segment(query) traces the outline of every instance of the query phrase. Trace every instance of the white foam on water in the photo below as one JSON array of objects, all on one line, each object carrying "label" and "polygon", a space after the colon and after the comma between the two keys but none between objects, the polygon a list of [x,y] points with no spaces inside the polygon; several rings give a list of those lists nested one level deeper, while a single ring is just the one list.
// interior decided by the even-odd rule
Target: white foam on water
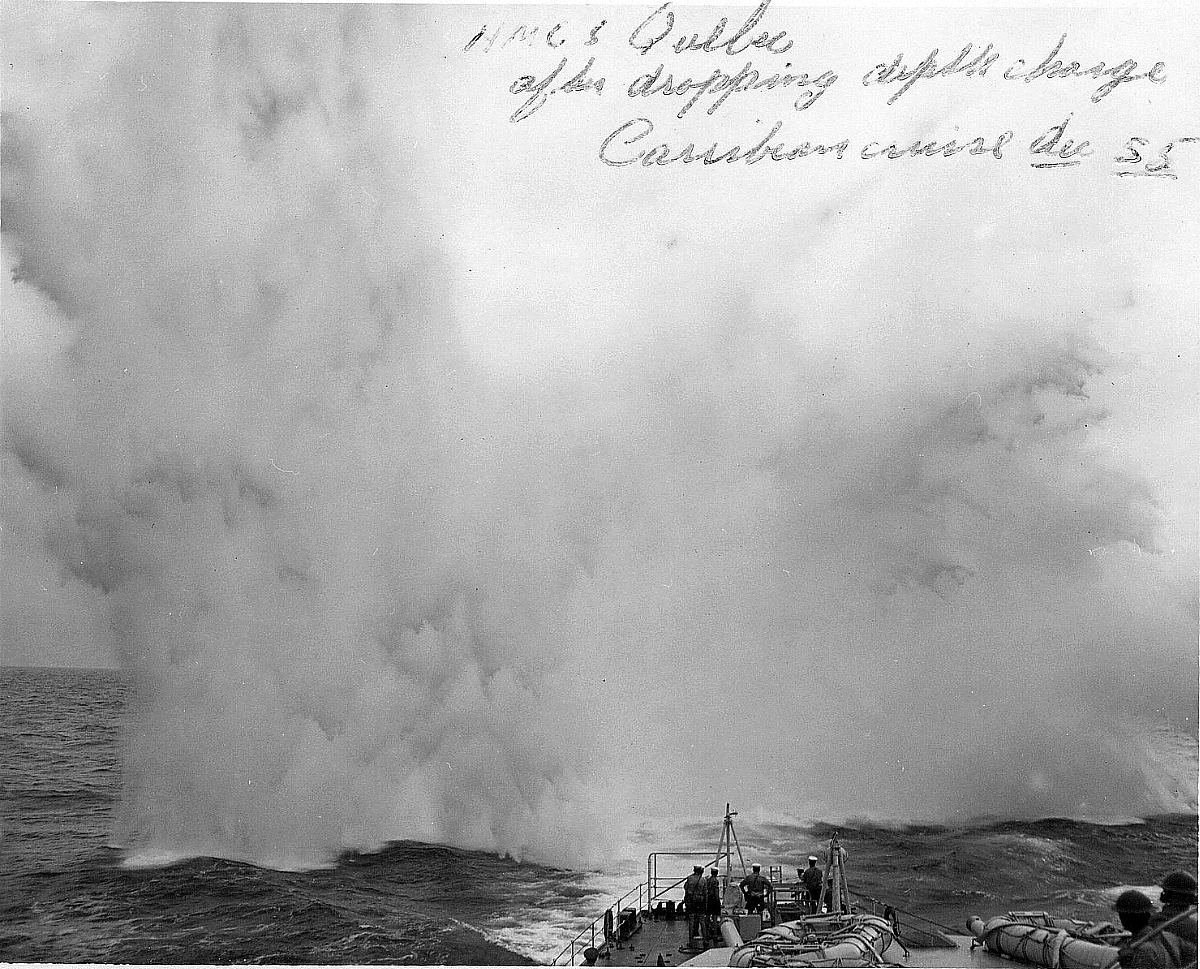
[{"label": "white foam on water", "polygon": [[162,868],[197,859],[219,859],[238,862],[247,866],[286,872],[299,872],[336,869],[336,860],[318,861],[311,857],[303,857],[284,853],[264,856],[254,861],[249,861],[236,855],[197,851],[181,851],[150,848],[130,850],[123,855],[120,863],[122,867],[133,870]]},{"label": "white foam on water", "polygon": [[1096,890],[1092,894],[1104,908],[1110,908],[1115,903],[1117,898],[1124,892],[1131,889],[1139,891],[1148,897],[1154,905],[1158,905],[1161,901],[1161,887],[1157,885],[1140,885],[1123,884],[1113,887],[1108,887]]},{"label": "white foam on water", "polygon": [[[604,872],[593,872],[583,877],[583,887],[589,892],[567,902],[558,891],[548,896],[544,903],[523,906],[502,914],[482,925],[480,929],[490,940],[541,962],[551,960],[580,933],[594,923],[600,932],[602,913],[644,878],[644,870],[640,879],[624,867]],[[632,902],[625,902],[622,906],[636,907],[637,897],[635,893]],[[589,934],[584,945],[591,943]]]}]

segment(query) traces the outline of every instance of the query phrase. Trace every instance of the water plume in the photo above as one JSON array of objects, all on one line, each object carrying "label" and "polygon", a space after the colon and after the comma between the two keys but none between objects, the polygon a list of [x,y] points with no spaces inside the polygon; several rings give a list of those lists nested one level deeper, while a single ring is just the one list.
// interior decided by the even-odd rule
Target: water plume
[{"label": "water plume", "polygon": [[[928,265],[954,266],[961,239],[917,230],[920,212],[880,217],[856,200],[888,186],[848,186],[732,255],[685,211],[664,266],[692,281],[685,299],[618,247],[610,260],[576,258],[598,243],[607,186],[579,192],[580,217],[558,250],[536,245],[542,205],[570,208],[567,186],[511,172],[511,200],[486,198],[471,153],[440,154],[446,115],[434,57],[399,64],[390,42],[429,24],[427,12],[377,8],[37,7],[7,4],[4,17],[26,44],[5,123],[4,233],[23,325],[5,355],[4,463],[17,529],[5,546],[41,578],[58,570],[61,596],[37,600],[66,640],[83,630],[134,675],[116,841],[137,853],[214,854],[285,866],[321,863],[338,851],[409,837],[575,864],[596,856],[625,810],[694,812],[726,801],[824,817],[1125,816],[1195,804],[1194,781],[1157,762],[1147,731],[1165,719],[1195,730],[1195,590],[1167,552],[1196,544],[1135,461],[1105,441],[1128,441],[1129,394],[1117,382],[1140,363],[1105,343],[1126,295],[1067,264],[1039,298],[1010,299],[1029,269],[1019,256],[967,265],[935,286],[921,281]],[[465,281],[478,239],[509,216],[524,226],[497,233],[480,274],[514,262],[495,289]],[[7,575],[5,637],[24,643],[39,631],[13,618],[34,582]],[[621,195],[634,219],[657,204],[648,188]],[[576,346],[542,339],[579,312]],[[1079,322],[1078,304],[1095,305],[1101,323]],[[869,253],[853,242],[865,230],[880,241]],[[588,276],[571,303],[557,290]]]},{"label": "water plume", "polygon": [[45,545],[72,576],[105,597],[120,663],[136,676],[126,738],[126,785],[116,838],[131,847],[245,857],[280,864],[310,864],[332,851],[412,837],[550,858],[582,858],[596,839],[571,763],[573,730],[555,679],[562,674],[541,604],[572,577],[570,551],[556,538],[553,491],[537,479],[529,443],[497,437],[512,407],[492,394],[459,347],[453,321],[438,296],[439,272],[419,205],[369,113],[359,55],[371,47],[359,14],[285,13],[287,44],[270,41],[265,11],[186,15],[131,10],[93,15],[122,41],[106,82],[80,95],[59,127],[17,115],[8,118],[5,227],[22,282],[48,295],[73,335],[46,382],[6,411],[8,448],[27,474],[72,493],[74,509],[48,523]]}]

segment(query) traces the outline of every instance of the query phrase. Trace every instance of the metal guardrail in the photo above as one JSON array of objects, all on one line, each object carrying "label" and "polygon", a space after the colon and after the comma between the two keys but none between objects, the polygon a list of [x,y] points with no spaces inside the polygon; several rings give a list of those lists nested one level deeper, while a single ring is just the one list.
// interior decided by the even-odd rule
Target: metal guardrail
[{"label": "metal guardrail", "polygon": [[[726,858],[727,852],[669,852],[652,852],[647,857],[647,879],[621,895],[559,951],[551,965],[577,965],[576,958],[589,948],[600,950],[606,945],[619,945],[620,913],[636,900],[636,917],[640,920],[641,914],[668,893],[682,885],[691,872],[680,875],[659,875],[658,860],[660,856],[683,857],[701,857],[712,859],[711,864],[715,865]],[[612,925],[612,938],[606,933],[605,927]]]},{"label": "metal guardrail", "polygon": [[660,882],[664,880],[658,875],[657,864],[659,856],[679,857],[701,857],[713,859],[704,866],[718,866],[720,862],[727,859],[727,852],[717,853],[710,851],[665,851],[663,852],[651,852],[647,857],[647,876],[646,883],[652,890],[649,902],[654,903],[664,894],[681,885],[685,882],[690,872],[678,877],[671,881],[664,887],[660,887]]},{"label": "metal guardrail", "polygon": [[[576,965],[576,956],[581,954],[588,948],[600,949],[602,945],[611,944],[616,940],[607,936],[604,928],[611,924],[613,933],[617,933],[620,913],[636,896],[638,917],[644,906],[642,901],[648,898],[647,886],[639,881],[637,886],[627,891],[606,908],[602,913],[572,939],[552,960],[552,965]],[[600,931],[599,941],[597,937],[597,927]],[[562,961],[565,956],[569,957],[567,961]]]},{"label": "metal guardrail", "polygon": [[856,898],[871,904],[873,916],[879,914],[876,906],[883,906],[884,910],[890,909],[898,914],[932,927],[942,932],[947,932],[953,934],[962,934],[962,930],[951,927],[915,913],[901,908],[893,904],[884,902],[868,895],[850,890],[850,894]]},{"label": "metal guardrail", "polygon": [[[711,860],[706,867],[730,860],[728,852],[652,852],[647,857],[647,878],[618,897],[558,952],[551,964],[575,966],[585,950],[592,947],[603,953],[605,946],[620,945],[620,915],[623,910],[634,906],[639,925],[643,911],[648,910],[668,893],[680,887],[691,873],[679,875],[660,875],[658,869],[658,857],[703,857]],[[880,909],[888,909],[938,930],[954,933],[958,930],[865,894],[851,890],[849,894],[862,902],[870,904],[872,913],[878,915]],[[778,923],[778,898],[780,889],[794,888],[792,883],[774,879],[770,880],[775,890],[770,896],[769,909],[773,923]]]},{"label": "metal guardrail", "polygon": [[[560,950],[551,965],[576,965],[576,956],[592,948],[602,956],[609,946],[619,946],[626,936],[640,928],[644,916],[664,895],[683,884],[690,874],[662,877],[658,872],[659,856],[713,859],[708,864],[718,869],[723,860],[725,867],[721,895],[723,907],[731,889],[733,853],[735,848],[744,875],[745,864],[740,845],[733,830],[733,818],[736,814],[727,802],[720,845],[716,851],[674,851],[652,852],[647,856],[646,880],[623,894]],[[932,933],[918,925],[911,926],[924,934],[942,938],[941,932],[956,932],[953,928],[864,894],[850,890],[841,881],[842,887],[846,891],[845,904],[850,911],[850,896],[870,905],[874,916],[882,905],[885,914],[896,926],[899,941],[899,915],[933,929]],[[784,882],[782,865],[771,865],[769,878],[772,889],[767,905],[771,923],[779,924],[779,890],[792,890],[794,900],[804,908],[804,890],[798,879],[796,883]],[[839,859],[833,882],[836,888],[841,870],[841,851],[836,834],[830,844],[830,855]],[[622,925],[621,913],[628,909],[636,897],[632,930],[627,919]],[[839,910],[842,897],[839,889]]]}]

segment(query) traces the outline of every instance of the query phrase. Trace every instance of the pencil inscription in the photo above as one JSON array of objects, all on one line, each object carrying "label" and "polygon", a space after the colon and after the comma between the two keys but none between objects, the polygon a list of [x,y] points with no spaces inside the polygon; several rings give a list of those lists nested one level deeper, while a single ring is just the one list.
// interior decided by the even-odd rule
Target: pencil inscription
[{"label": "pencil inscription", "polygon": [[[915,161],[961,164],[970,157],[993,163],[1022,155],[1005,152],[1010,144],[1024,145],[1028,170],[1047,172],[1110,162],[1114,176],[1174,178],[1187,171],[1187,155],[1170,154],[1176,146],[1193,144],[1200,135],[1186,131],[1131,132],[1107,130],[1075,108],[1101,102],[1129,86],[1146,98],[1171,78],[1166,61],[1125,52],[1100,56],[1076,48],[1065,29],[1047,37],[1040,50],[1033,39],[1028,50],[1007,50],[985,38],[894,53],[880,59],[863,50],[861,63],[837,63],[797,31],[772,23],[771,0],[764,0],[747,16],[715,18],[676,7],[668,0],[648,13],[618,11],[580,22],[482,24],[466,39],[462,53],[492,58],[541,56],[536,69],[509,76],[508,93],[517,99],[508,119],[513,124],[538,124],[537,118],[570,113],[570,142],[588,131],[587,112],[632,101],[639,105],[624,120],[604,122],[593,157],[605,166],[633,170],[697,164],[702,168],[812,159],[840,162]],[[897,102],[913,103],[923,92],[949,102],[948,116],[938,130],[905,133],[886,120]],[[993,119],[964,134],[954,116],[957,99],[966,107],[985,103]],[[1032,85],[1043,91],[1052,116],[1032,117],[1028,106],[1007,95]],[[803,111],[806,125],[800,134],[788,119]],[[842,85],[843,77],[860,78],[860,84]],[[557,61],[545,63],[545,51],[555,52]]]}]

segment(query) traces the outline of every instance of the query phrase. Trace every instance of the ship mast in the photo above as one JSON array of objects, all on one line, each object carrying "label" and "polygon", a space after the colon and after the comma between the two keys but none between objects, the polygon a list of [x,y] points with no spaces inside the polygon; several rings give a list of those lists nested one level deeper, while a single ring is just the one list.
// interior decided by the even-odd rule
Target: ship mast
[{"label": "ship mast", "polygon": [[837,831],[831,839],[817,908],[819,913],[824,903],[827,891],[831,889],[829,910],[832,914],[835,910],[839,913],[849,913],[851,909],[844,868],[845,850],[841,847]]},{"label": "ship mast", "polygon": [[722,904],[724,904],[725,896],[728,892],[731,881],[732,851],[735,847],[744,875],[746,871],[745,861],[734,829],[733,818],[739,813],[731,811],[731,805],[727,801],[722,833],[718,848],[718,860],[723,853],[725,860],[725,882],[722,894]]}]

